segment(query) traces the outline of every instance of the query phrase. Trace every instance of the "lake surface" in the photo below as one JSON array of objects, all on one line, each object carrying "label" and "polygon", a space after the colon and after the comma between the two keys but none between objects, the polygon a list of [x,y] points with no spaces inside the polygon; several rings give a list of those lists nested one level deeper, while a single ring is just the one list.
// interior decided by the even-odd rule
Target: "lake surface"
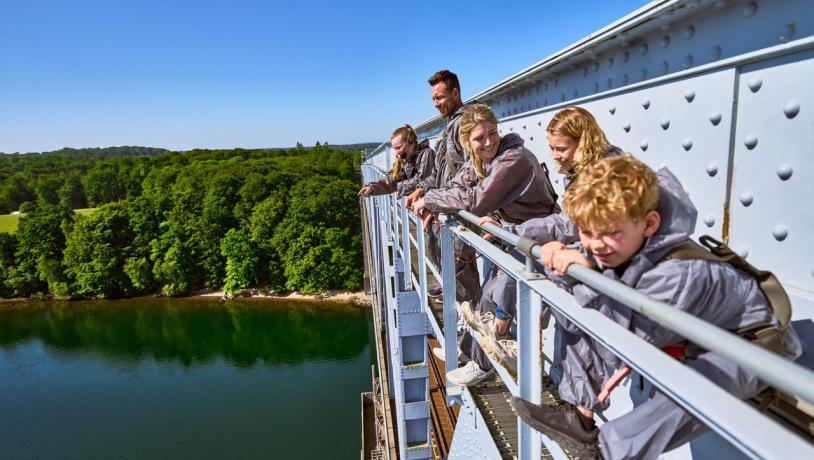
[{"label": "lake surface", "polygon": [[372,326],[368,309],[332,303],[295,303],[264,300],[135,299],[85,302],[30,302],[0,305],[0,459],[35,458],[153,458],[358,458],[361,446],[360,393],[370,389]]}]

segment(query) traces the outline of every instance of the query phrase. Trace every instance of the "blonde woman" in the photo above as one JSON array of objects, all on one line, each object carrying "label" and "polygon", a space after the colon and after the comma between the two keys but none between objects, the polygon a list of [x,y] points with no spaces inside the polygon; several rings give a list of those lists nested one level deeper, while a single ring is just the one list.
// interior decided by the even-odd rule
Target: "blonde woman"
[{"label": "blonde woman", "polygon": [[[469,159],[445,188],[428,190],[424,196],[413,204],[413,210],[418,214],[466,210],[478,215],[493,213],[501,223],[518,224],[528,219],[560,212],[556,196],[545,171],[532,152],[525,148],[523,139],[515,133],[499,136],[496,118],[487,105],[475,104],[465,109],[460,120],[460,142],[469,155]],[[463,366],[448,373],[446,378],[452,383],[464,386],[473,385],[494,374],[494,368],[477,342],[466,332],[459,343],[460,352],[473,359]],[[506,299],[507,290],[495,291],[497,277],[491,272],[478,305],[478,311],[495,313],[495,331],[498,336],[508,333],[508,327],[513,315],[514,301]],[[433,353],[440,358],[443,354],[440,349],[434,349]]]},{"label": "blonde woman", "polygon": [[367,184],[357,194],[362,197],[387,194],[397,191],[399,196],[406,196],[413,192],[420,182],[434,176],[434,152],[429,146],[428,140],[419,143],[416,132],[410,125],[405,125],[393,131],[390,141],[392,146],[396,153],[396,157],[392,165],[390,174],[380,180]]}]

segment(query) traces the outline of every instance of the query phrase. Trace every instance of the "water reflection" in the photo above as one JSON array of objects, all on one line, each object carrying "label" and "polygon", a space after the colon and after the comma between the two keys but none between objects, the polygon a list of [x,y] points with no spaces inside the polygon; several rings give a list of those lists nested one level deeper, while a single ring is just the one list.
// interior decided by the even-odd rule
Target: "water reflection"
[{"label": "water reflection", "polygon": [[113,301],[75,302],[30,302],[0,305],[0,347],[9,348],[32,339],[37,339],[50,347],[65,351],[92,351],[121,362],[137,362],[148,357],[156,360],[177,362],[187,367],[221,358],[239,367],[251,367],[260,362],[270,365],[296,364],[308,361],[342,361],[352,359],[364,351],[368,341],[368,328],[365,311],[356,307],[332,304],[271,302],[267,300],[244,300],[225,302],[208,299],[130,299]]}]

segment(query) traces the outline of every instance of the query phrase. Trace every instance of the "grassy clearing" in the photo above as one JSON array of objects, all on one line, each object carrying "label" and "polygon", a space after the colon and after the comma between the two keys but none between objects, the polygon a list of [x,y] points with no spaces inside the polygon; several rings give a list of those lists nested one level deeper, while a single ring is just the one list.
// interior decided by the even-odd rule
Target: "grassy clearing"
[{"label": "grassy clearing", "polygon": [[[0,233],[14,233],[17,229],[20,217],[25,214],[0,214]],[[85,208],[83,209],[74,209],[75,212],[81,215],[88,215],[93,213],[97,208]]]},{"label": "grassy clearing", "polygon": [[8,214],[0,215],[0,233],[14,233],[17,228],[20,216],[19,214],[14,215]]}]

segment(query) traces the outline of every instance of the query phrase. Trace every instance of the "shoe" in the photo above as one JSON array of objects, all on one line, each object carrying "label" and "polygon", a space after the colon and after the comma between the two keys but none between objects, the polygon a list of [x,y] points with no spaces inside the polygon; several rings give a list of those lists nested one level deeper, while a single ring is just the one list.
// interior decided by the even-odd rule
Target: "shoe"
[{"label": "shoe", "polygon": [[510,403],[514,412],[530,426],[534,429],[551,437],[559,436],[582,443],[596,443],[598,438],[598,430],[595,426],[589,430],[583,426],[575,406],[566,403],[557,405],[537,405],[515,396],[511,399]]},{"label": "shoe", "polygon": [[495,369],[493,368],[487,371],[482,370],[478,364],[474,361],[469,361],[463,366],[449,372],[446,375],[447,380],[453,384],[461,386],[470,386],[481,382],[495,373]]},{"label": "shoe", "polygon": [[428,296],[431,297],[438,297],[442,296],[443,292],[443,289],[441,285],[435,285],[435,286],[429,289],[428,292]]},{"label": "shoe", "polygon": [[[442,348],[438,347],[434,347],[432,350],[433,355],[438,359],[443,362],[445,362],[445,356],[444,351]],[[462,360],[463,355],[459,348],[457,352],[457,358],[459,362]]]}]

